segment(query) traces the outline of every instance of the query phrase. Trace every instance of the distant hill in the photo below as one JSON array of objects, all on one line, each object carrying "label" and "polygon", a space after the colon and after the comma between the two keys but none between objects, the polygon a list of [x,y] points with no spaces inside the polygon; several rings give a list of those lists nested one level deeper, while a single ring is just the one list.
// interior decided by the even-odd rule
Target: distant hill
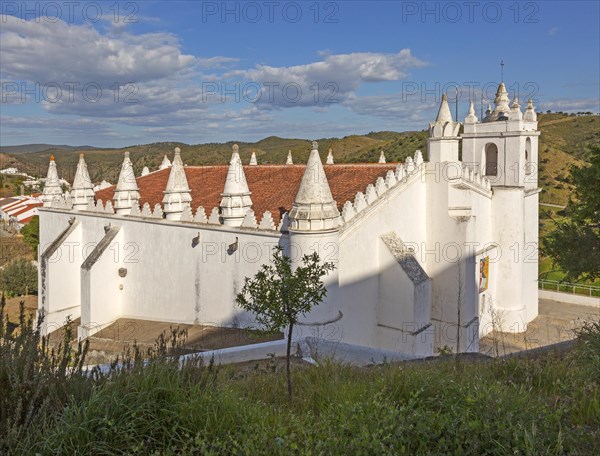
[{"label": "distant hill", "polygon": [[69,151],[76,150],[91,150],[96,148],[92,146],[78,146],[62,145],[40,144],[25,144],[27,145],[9,146],[0,146],[0,153],[17,155],[31,153],[40,152],[46,150],[52,149],[57,150],[65,150]]},{"label": "distant hill", "polygon": [[[3,147],[0,152],[12,154],[11,160],[0,157],[0,167],[14,166],[44,176],[50,156],[55,154],[62,178],[72,180],[80,152],[84,150],[92,179],[98,181],[105,179],[115,183],[118,176],[123,152],[129,150],[136,174],[140,174],[143,167],[147,166],[152,170],[157,169],[165,153],[171,157],[174,147],[181,147],[183,162],[189,165],[229,163],[232,144],[237,143],[240,147],[240,154],[244,163],[248,163],[252,152],[256,153],[259,163],[285,163],[288,151],[291,150],[295,163],[303,163],[308,159],[310,141],[305,139],[271,136],[256,142],[231,141],[224,143],[214,143],[191,145],[178,142],[165,142],[131,146],[117,149],[50,145],[45,144]],[[566,203],[571,187],[568,181],[570,165],[584,163],[586,156],[586,146],[590,144],[600,144],[600,115],[578,116],[558,114],[538,114],[539,126],[542,133],[540,140],[540,185],[544,190],[540,201],[562,204]],[[418,149],[426,156],[427,130],[407,132],[382,131],[360,135],[352,135],[341,138],[322,138],[318,140],[323,160],[331,147],[336,163],[353,162],[376,162],[382,149],[390,162],[402,161]],[[11,148],[17,152],[7,152]]]}]

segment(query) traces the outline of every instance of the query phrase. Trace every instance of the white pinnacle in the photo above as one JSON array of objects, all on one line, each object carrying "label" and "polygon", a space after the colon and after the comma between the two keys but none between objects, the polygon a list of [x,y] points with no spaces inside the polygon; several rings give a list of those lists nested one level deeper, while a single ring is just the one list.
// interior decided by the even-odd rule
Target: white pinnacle
[{"label": "white pinnacle", "polygon": [[335,164],[334,163],[334,159],[331,147],[328,152],[327,158],[326,160],[326,164],[331,165]]},{"label": "white pinnacle", "polygon": [[495,106],[492,116],[493,116],[493,120],[497,120],[502,112],[506,117],[510,110],[508,93],[505,86],[503,82],[501,82],[497,90],[494,102]]},{"label": "white pinnacle", "polygon": [[52,207],[54,202],[63,198],[63,194],[59,179],[54,156],[52,155],[50,158],[49,166],[41,199],[44,207]]},{"label": "white pinnacle", "polygon": [[386,162],[386,159],[384,151],[382,150],[380,154],[380,155],[378,163],[383,164],[387,163]]},{"label": "white pinnacle", "polygon": [[187,207],[191,207],[191,191],[188,185],[187,179],[182,161],[180,148],[176,147],[174,151],[175,152],[168,180],[163,199],[164,211],[168,220],[180,220],[183,211]]},{"label": "white pinnacle", "polygon": [[251,158],[249,164],[254,166],[258,164],[257,161],[256,153],[253,151],[251,155]]},{"label": "white pinnacle", "polygon": [[159,167],[160,170],[165,169],[171,166],[172,165],[166,154],[165,154],[162,162],[160,166]]},{"label": "white pinnacle", "polygon": [[524,116],[524,120],[527,121],[533,122],[537,121],[537,114],[536,114],[532,99],[529,99],[528,102]]},{"label": "white pinnacle", "polygon": [[305,231],[329,230],[339,227],[340,218],[336,203],[333,198],[319,154],[317,141],[313,141],[312,148],[296,197],[289,215],[290,225],[290,230]]},{"label": "white pinnacle", "polygon": [[252,202],[250,197],[251,193],[248,186],[239,153],[239,147],[235,143],[232,148],[232,154],[224,188],[220,205],[221,213],[221,218],[225,226],[241,226],[247,212],[252,208]]},{"label": "white pinnacle", "polygon": [[288,152],[286,163],[286,165],[291,165],[293,164],[292,153],[290,149]]},{"label": "white pinnacle", "polygon": [[83,153],[81,152],[70,196],[72,200],[74,210],[85,210],[87,207],[90,201],[93,201],[94,195],[93,184],[91,181]]},{"label": "white pinnacle", "polygon": [[470,103],[468,115],[465,119],[465,123],[475,123],[479,120],[478,119],[475,113],[475,109],[473,101],[470,102]]},{"label": "white pinnacle", "polygon": [[117,214],[125,215],[129,214],[133,206],[139,204],[140,194],[129,153],[127,150],[124,154],[124,160],[121,169],[113,198],[114,202],[114,208]]},{"label": "white pinnacle", "polygon": [[436,123],[441,123],[443,124],[447,122],[453,122],[453,121],[446,94],[442,94],[442,101],[439,108],[438,114],[436,119]]}]

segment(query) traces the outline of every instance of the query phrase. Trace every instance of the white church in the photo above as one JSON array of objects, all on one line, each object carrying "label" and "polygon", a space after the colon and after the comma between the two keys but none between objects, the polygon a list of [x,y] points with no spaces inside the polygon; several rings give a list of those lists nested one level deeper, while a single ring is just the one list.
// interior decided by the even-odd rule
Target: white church
[{"label": "white church", "polygon": [[95,191],[82,155],[70,193],[62,193],[55,161],[51,158],[40,210],[39,285],[39,310],[45,313],[47,330],[62,325],[67,317],[80,318],[79,337],[88,337],[122,317],[155,321],[233,327],[254,326],[253,316],[237,307],[234,300],[246,277],[251,277],[271,258],[273,247],[279,244],[296,264],[303,254],[317,251],[322,260],[334,262],[336,270],[324,278],[328,293],[323,303],[302,319],[298,334],[419,356],[430,356],[443,347],[477,352],[479,339],[493,329],[520,332],[538,315],[538,189],[537,180],[538,142],[537,118],[531,100],[523,113],[517,99],[511,105],[504,83],[499,84],[493,111],[489,105],[484,119],[476,118],[473,102],[462,126],[452,115],[444,96],[435,122],[430,123],[426,159],[419,150],[403,163],[386,163],[383,153],[379,163],[335,164],[331,149],[324,165],[315,141],[306,164],[294,164],[290,153],[286,165],[259,165],[255,156],[244,166],[235,145],[229,165],[184,166],[177,148],[171,163],[166,156],[159,170],[136,176],[126,151],[117,185]]}]

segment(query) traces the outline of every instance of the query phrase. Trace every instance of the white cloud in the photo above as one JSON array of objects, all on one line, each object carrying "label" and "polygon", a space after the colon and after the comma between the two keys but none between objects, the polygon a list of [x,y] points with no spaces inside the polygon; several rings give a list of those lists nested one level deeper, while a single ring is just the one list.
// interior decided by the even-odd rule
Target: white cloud
[{"label": "white cloud", "polygon": [[546,101],[540,101],[538,111],[545,111],[549,109],[553,111],[580,112],[587,112],[600,113],[600,100],[596,98],[580,99],[568,99],[553,99]]},{"label": "white cloud", "polygon": [[70,24],[60,20],[55,22],[41,21],[25,21],[15,17],[2,15],[1,19],[2,23],[0,56],[3,77],[8,79],[25,80],[46,84],[50,82],[78,82],[82,84],[93,82],[107,88],[115,83],[142,82],[167,77],[189,68],[195,64],[197,60],[194,56],[182,54],[176,37],[168,33],[149,33],[138,35],[123,33],[116,35],[102,34],[89,24],[80,25]]},{"label": "white cloud", "polygon": [[325,55],[323,60],[307,64],[285,67],[277,67],[258,65],[253,69],[233,71],[223,77],[239,77],[260,85],[261,89],[258,105],[268,108],[279,107],[325,105],[344,101],[364,83],[372,82],[395,81],[408,77],[408,69],[424,67],[427,63],[413,56],[410,49],[404,49],[396,54],[372,53],[356,53],[332,55]]}]

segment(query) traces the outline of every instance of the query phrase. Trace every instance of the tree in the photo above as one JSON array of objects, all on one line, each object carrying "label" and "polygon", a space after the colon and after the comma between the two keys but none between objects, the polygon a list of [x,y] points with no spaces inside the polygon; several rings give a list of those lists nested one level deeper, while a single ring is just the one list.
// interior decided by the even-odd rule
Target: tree
[{"label": "tree", "polygon": [[23,239],[32,249],[36,254],[39,243],[39,216],[34,216],[20,231],[23,237]]},{"label": "tree", "polygon": [[256,321],[268,331],[275,332],[287,327],[288,331],[287,338],[286,366],[288,393],[291,401],[292,395],[290,364],[290,359],[293,329],[300,317],[306,314],[321,302],[326,295],[327,291],[321,278],[336,268],[333,263],[321,263],[318,254],[304,255],[302,259],[302,264],[293,271],[291,259],[283,253],[282,248],[278,246],[274,249],[272,264],[263,265],[253,278],[246,278],[242,291],[237,295],[236,302],[242,309],[255,313]]},{"label": "tree", "polygon": [[0,272],[0,288],[5,292],[17,295],[37,294],[38,278],[37,269],[30,261],[23,258],[19,258],[14,260],[6,266]]},{"label": "tree", "polygon": [[543,245],[543,252],[551,258],[554,264],[559,266],[566,274],[566,279],[571,281],[588,280],[594,280],[600,276],[600,191],[600,146],[590,146],[590,165],[571,168],[571,181],[576,187],[574,192],[575,200],[570,199],[565,212],[569,218],[565,221],[553,220],[557,228],[545,237]]}]

